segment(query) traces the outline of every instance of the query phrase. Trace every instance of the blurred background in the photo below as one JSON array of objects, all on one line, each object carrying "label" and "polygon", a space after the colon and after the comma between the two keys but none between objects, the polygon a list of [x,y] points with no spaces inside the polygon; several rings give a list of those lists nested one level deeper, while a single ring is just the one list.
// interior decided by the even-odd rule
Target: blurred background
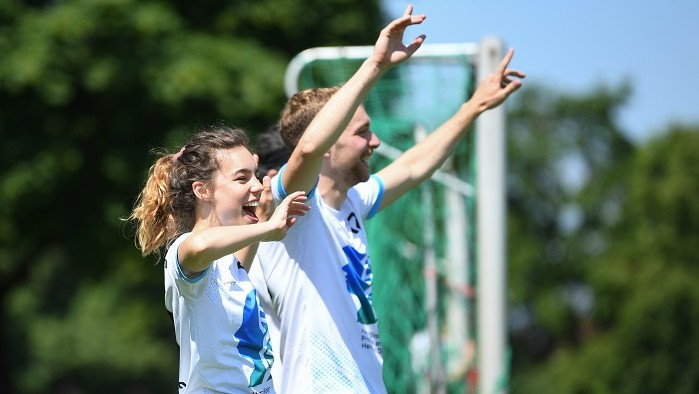
[{"label": "blurred background", "polygon": [[[133,243],[133,228],[125,221],[143,183],[156,146],[176,151],[190,132],[202,125],[220,121],[245,128],[254,136],[275,121],[285,101],[283,76],[291,57],[311,46],[372,45],[381,27],[403,10],[406,2],[370,0],[141,1],[127,0],[0,1],[0,319],[0,380],[6,393],[173,393],[177,379],[178,351],[172,326],[163,304],[162,266],[152,258],[142,258]],[[655,12],[626,0],[610,8],[597,1],[585,7],[539,7],[538,14],[515,9],[497,10],[493,5],[445,1],[432,15],[433,2],[415,0],[416,12],[429,14],[424,26],[409,29],[408,38],[425,31],[433,42],[474,42],[491,33],[518,49],[512,66],[528,72],[525,87],[506,103],[508,131],[508,341],[511,352],[507,390],[513,393],[697,393],[699,389],[699,225],[699,117],[693,96],[699,80],[690,71],[697,57],[696,36],[683,22],[690,15],[689,2],[676,2],[670,13]],[[632,27],[652,38],[669,31],[667,40],[633,40]],[[389,385],[390,392],[416,392],[409,378],[403,387]],[[443,14],[444,3],[460,7]],[[381,280],[377,271],[376,292],[381,295]]]}]

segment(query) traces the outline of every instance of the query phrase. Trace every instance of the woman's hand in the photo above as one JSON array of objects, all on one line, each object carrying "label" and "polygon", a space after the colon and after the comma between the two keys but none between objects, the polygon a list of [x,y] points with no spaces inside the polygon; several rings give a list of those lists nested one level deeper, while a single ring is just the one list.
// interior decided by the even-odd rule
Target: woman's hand
[{"label": "woman's hand", "polygon": [[272,226],[273,230],[269,232],[264,241],[278,241],[284,238],[288,230],[296,221],[296,216],[303,216],[311,208],[304,203],[307,199],[304,191],[298,191],[291,194],[284,199],[276,209],[268,222]]}]

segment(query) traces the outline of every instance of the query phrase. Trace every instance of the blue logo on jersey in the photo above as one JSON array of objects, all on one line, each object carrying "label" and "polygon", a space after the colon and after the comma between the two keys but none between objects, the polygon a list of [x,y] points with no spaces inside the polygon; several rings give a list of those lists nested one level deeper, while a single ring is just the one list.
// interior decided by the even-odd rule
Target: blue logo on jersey
[{"label": "blue logo on jersey", "polygon": [[268,334],[268,328],[264,311],[258,307],[256,290],[252,290],[247,296],[243,313],[243,320],[241,325],[234,335],[239,341],[238,346],[238,350],[241,355],[253,362],[254,368],[250,377],[249,387],[253,387],[258,385],[271,378],[271,375],[265,378],[274,360]]},{"label": "blue logo on jersey", "polygon": [[347,286],[348,291],[357,298],[359,305],[357,315],[359,323],[368,324],[372,324],[377,322],[377,318],[373,307],[371,304],[371,287],[373,278],[370,266],[368,262],[368,255],[360,253],[350,246],[344,246],[343,250],[347,258],[349,263],[341,267],[345,273]]}]

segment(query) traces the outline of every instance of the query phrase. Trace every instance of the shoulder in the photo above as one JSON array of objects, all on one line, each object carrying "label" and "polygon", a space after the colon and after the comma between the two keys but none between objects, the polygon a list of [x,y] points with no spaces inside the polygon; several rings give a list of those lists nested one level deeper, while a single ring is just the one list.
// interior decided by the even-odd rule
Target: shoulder
[{"label": "shoulder", "polygon": [[352,195],[357,196],[363,196],[369,194],[382,194],[384,187],[384,183],[382,179],[376,174],[372,174],[366,182],[359,183],[351,188],[348,192],[348,196]]},{"label": "shoulder", "polygon": [[351,205],[357,207],[357,210],[361,212],[362,216],[367,219],[372,217],[377,213],[384,195],[384,186],[383,182],[379,176],[373,173],[367,181],[356,185],[348,191],[347,200]]}]

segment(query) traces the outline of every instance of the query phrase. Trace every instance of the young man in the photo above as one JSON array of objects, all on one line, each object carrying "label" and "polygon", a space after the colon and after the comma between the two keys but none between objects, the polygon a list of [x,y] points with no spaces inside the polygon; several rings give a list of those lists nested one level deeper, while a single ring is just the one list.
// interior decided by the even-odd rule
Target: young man
[{"label": "young man", "polygon": [[375,175],[370,174],[368,160],[381,141],[370,131],[370,119],[361,104],[372,87],[388,70],[412,56],[426,38],[422,34],[405,47],[402,42],[404,29],[424,21],[425,15],[412,15],[412,6],[408,6],[404,15],[383,29],[375,45],[373,54],[341,88],[317,89],[300,92],[289,100],[279,122],[281,136],[293,150],[288,162],[271,182],[271,191],[277,203],[292,191],[306,191],[312,209],[305,217],[301,217],[282,242],[261,243],[251,276],[267,313],[271,336],[281,358],[281,368],[272,371],[278,390],[284,393],[329,392],[386,393],[382,375],[382,351],[375,312],[372,306],[372,274],[366,235],[363,220],[368,219],[429,177],[445,160],[479,114],[498,105],[521,86],[523,73],[507,68],[514,51],[509,51],[494,74],[490,75],[456,114],[425,139]]}]

